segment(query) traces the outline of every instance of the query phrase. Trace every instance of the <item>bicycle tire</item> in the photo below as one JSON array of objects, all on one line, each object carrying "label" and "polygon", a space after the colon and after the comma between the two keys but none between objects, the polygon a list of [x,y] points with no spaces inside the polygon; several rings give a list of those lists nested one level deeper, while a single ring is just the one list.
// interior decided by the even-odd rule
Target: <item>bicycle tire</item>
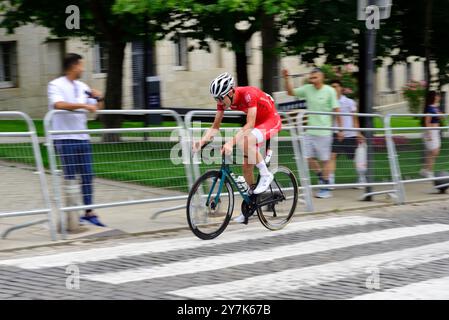
[{"label": "bicycle tire", "polygon": [[212,178],[217,178],[217,184],[221,178],[221,171],[215,170],[210,170],[205,173],[200,177],[197,180],[193,185],[189,193],[186,210],[187,218],[188,223],[191,230],[197,237],[203,240],[210,240],[215,238],[219,236],[226,228],[230,221],[233,212],[234,204],[234,196],[232,187],[227,177],[225,178],[223,192],[226,190],[229,197],[229,202],[225,217],[222,223],[217,223],[219,224],[218,228],[214,231],[210,232],[205,232],[199,228],[199,226],[194,220],[195,212],[192,211],[192,200],[199,188],[207,179]]},{"label": "bicycle tire", "polygon": [[[286,167],[280,166],[273,171],[275,177],[269,189],[271,189],[271,196],[273,196],[273,192],[271,186],[276,184],[282,191],[282,187],[276,181],[276,174],[281,173],[285,175],[289,179],[291,184],[290,188],[292,189],[293,193],[293,199],[291,207],[287,210],[288,212],[285,219],[281,220],[281,223],[275,224],[270,221],[264,214],[264,210],[260,207],[256,210],[260,221],[267,229],[274,231],[279,230],[285,227],[291,220],[295,212],[299,196],[298,191],[298,186],[296,178],[292,171]],[[259,199],[256,201],[260,202],[264,194],[268,192],[267,190],[265,193],[258,196]],[[272,206],[276,208],[277,203]],[[282,194],[285,192],[281,192]]]}]

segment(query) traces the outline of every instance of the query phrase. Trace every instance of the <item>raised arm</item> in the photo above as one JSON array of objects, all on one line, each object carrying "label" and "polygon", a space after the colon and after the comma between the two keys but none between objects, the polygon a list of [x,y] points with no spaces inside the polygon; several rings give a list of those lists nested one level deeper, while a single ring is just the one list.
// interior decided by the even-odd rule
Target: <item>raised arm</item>
[{"label": "raised arm", "polygon": [[283,68],[282,73],[284,80],[284,84],[285,90],[286,90],[288,95],[292,96],[296,96],[295,95],[292,84],[291,83],[289,79],[289,74],[287,70]]}]

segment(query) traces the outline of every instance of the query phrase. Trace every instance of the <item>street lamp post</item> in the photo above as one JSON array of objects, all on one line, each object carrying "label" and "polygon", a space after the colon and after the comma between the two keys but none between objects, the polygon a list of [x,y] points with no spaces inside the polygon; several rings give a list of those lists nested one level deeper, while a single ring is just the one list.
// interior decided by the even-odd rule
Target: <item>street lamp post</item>
[{"label": "street lamp post", "polygon": [[[375,68],[374,61],[375,57],[376,41],[376,28],[366,29],[366,49],[365,54],[366,68],[365,93],[366,113],[373,113],[374,97],[373,93],[374,87]],[[367,182],[369,183],[373,182],[374,178],[374,174],[373,143],[372,144],[373,133],[372,131],[368,131],[365,133],[367,142],[367,152],[368,156],[367,163]],[[367,128],[373,128],[373,119],[370,117],[366,117],[366,124]],[[369,194],[373,191],[371,186],[366,186],[366,193]],[[367,201],[372,201],[372,196],[369,196],[364,199]]]},{"label": "street lamp post", "polygon": [[[366,30],[365,33],[365,64],[366,68],[365,73],[365,87],[363,92],[365,99],[365,113],[373,113],[374,97],[374,86],[375,66],[374,62],[376,45],[376,31],[379,27],[379,19],[387,19],[390,15],[392,0],[358,0],[358,19],[365,21]],[[373,148],[372,144],[373,132],[368,130],[365,134],[367,143],[367,182],[369,183],[373,182],[374,161],[373,156]],[[373,119],[370,117],[366,117],[365,122],[366,128],[373,128]],[[366,186],[366,194],[370,194],[372,191],[372,186]],[[364,198],[365,201],[372,201],[372,196],[370,195]]]}]

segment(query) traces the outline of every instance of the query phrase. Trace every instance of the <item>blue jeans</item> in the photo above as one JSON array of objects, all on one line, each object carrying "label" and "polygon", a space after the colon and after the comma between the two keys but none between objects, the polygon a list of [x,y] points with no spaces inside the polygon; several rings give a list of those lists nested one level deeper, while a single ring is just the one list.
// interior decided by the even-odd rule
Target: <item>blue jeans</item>
[{"label": "blue jeans", "polygon": [[92,183],[94,174],[93,175],[92,158],[92,148],[89,140],[84,140],[65,139],[61,140],[54,140],[56,151],[60,157],[64,174],[64,178],[67,180],[76,180],[76,174],[80,174],[82,183],[81,190],[82,192],[84,205],[88,205],[92,204],[93,192],[93,187]]}]

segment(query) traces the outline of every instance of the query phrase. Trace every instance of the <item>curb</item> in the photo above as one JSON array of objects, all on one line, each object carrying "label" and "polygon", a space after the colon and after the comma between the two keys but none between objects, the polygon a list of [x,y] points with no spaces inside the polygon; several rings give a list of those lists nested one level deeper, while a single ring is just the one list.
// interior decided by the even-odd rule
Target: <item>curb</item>
[{"label": "curb", "polygon": [[[23,250],[27,250],[48,247],[57,247],[67,245],[74,243],[91,243],[117,239],[124,239],[143,236],[156,234],[173,233],[191,229],[187,226],[183,227],[179,227],[131,233],[124,233],[120,235],[108,236],[93,238],[82,238],[67,240],[59,240],[37,245],[5,249],[0,249],[0,253],[5,253]],[[347,212],[358,211],[366,209],[370,210],[378,208],[392,207],[401,205],[386,203],[384,204],[379,204],[375,206],[364,206],[341,209],[335,209],[319,211],[311,213],[311,212],[300,213],[298,216],[302,217],[317,216],[331,213],[343,215]],[[439,198],[425,199],[410,201],[406,201],[403,205],[409,205],[422,203],[433,202],[444,200],[449,200],[449,197]]]}]

